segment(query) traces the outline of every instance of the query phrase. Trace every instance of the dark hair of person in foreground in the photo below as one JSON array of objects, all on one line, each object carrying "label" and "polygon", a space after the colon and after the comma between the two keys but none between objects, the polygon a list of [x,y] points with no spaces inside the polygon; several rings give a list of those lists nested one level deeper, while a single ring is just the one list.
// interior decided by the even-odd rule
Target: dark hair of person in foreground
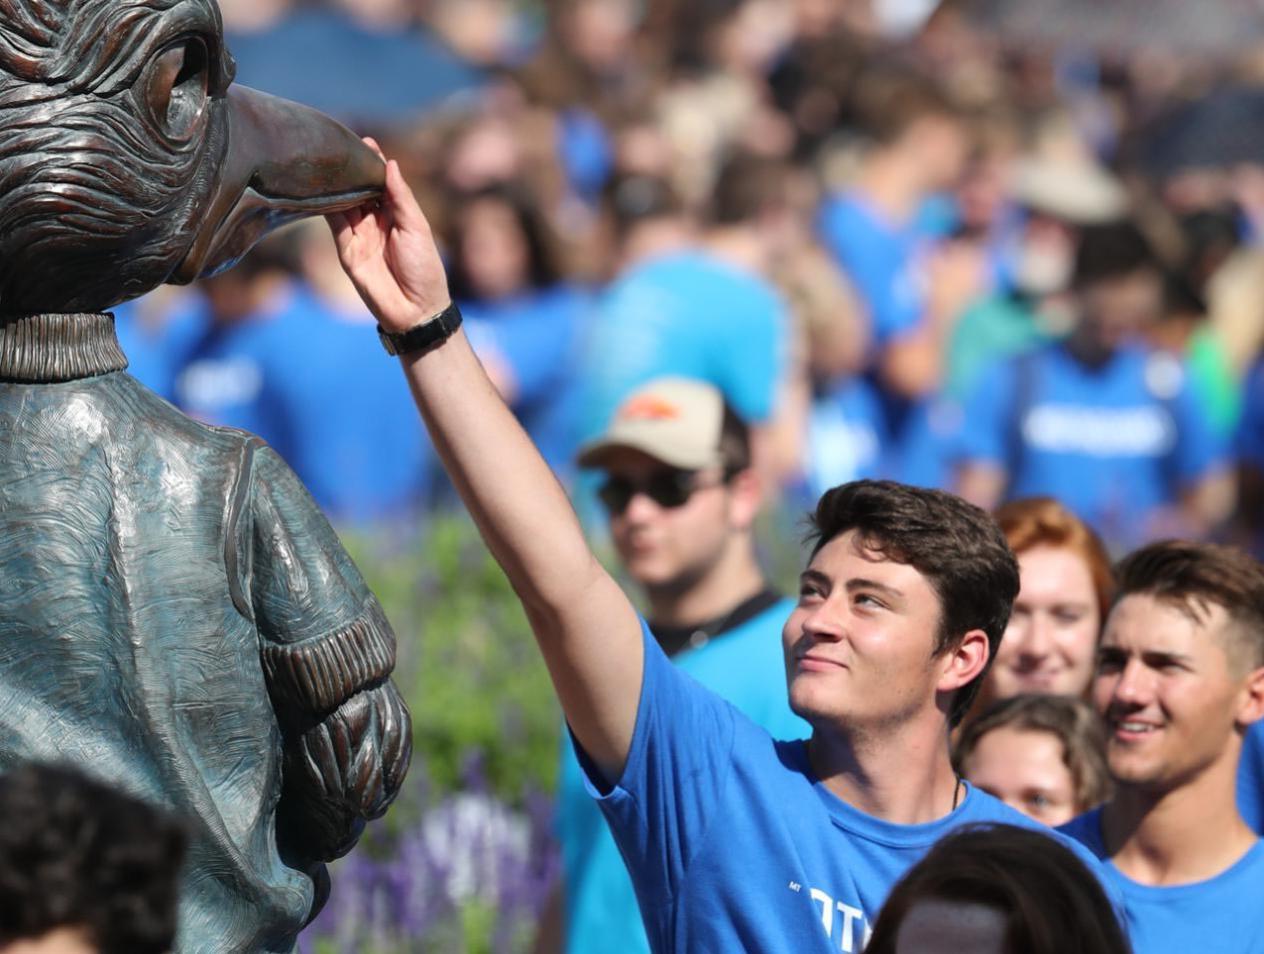
[{"label": "dark hair of person in foreground", "polygon": [[177,822],[160,811],[64,768],[28,764],[0,777],[0,948],[19,940],[34,940],[62,927],[82,931],[102,954],[162,954],[172,949],[176,932],[179,876],[187,838]]},{"label": "dark hair of person in foreground", "polygon": [[970,907],[989,909],[1000,914],[1001,946],[986,948],[1013,954],[1129,954],[1131,949],[1110,902],[1098,880],[1070,849],[1044,832],[1009,825],[967,826],[942,839],[892,890],[875,925],[865,954],[900,954],[925,950],[925,936],[936,936],[947,945],[952,943],[954,913]]}]

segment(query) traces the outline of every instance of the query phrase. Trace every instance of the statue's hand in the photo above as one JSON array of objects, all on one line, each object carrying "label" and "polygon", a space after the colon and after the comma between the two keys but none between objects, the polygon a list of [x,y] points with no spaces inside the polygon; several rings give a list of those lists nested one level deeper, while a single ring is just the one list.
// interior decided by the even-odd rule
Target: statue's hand
[{"label": "statue's hand", "polygon": [[[428,223],[396,162],[392,160],[387,162],[385,193],[381,201],[327,217],[336,242],[341,263],[367,305],[385,330],[396,333],[405,331],[435,316],[450,303],[446,275]],[[364,141],[382,155],[376,143],[367,137]]]}]

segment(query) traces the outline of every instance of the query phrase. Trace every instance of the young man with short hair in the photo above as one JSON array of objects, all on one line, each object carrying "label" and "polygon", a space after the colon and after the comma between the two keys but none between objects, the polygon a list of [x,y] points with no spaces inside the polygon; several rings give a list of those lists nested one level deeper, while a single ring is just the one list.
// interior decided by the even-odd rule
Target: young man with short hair
[{"label": "young man with short hair", "polygon": [[1107,755],[1116,793],[1106,804],[1063,827],[1106,863],[1107,877],[1122,894],[1136,954],[1213,950],[1220,954],[1264,951],[1264,845],[1243,819],[1234,800],[1243,736],[1264,714],[1264,567],[1242,552],[1208,544],[1169,542],[1144,547],[1124,560],[1119,569],[1119,593],[1103,633],[1093,696],[1108,731]]},{"label": "young man with short hair", "polygon": [[629,868],[654,951],[858,951],[891,885],[942,835],[966,822],[1034,823],[957,778],[949,760],[948,732],[977,692],[1019,586],[1017,564],[988,514],[947,494],[886,483],[849,484],[824,494],[816,511],[817,542],[782,637],[792,708],[813,726],[812,741],[780,743],[668,662],[627,598],[589,550],[569,501],[486,377],[460,330],[428,224],[392,161],[383,203],[330,218],[344,266],[379,320],[388,349],[397,352],[437,450],[492,551],[523,602],[585,768]]},{"label": "young man with short hair", "polygon": [[[794,604],[771,588],[755,556],[754,526],[762,498],[760,480],[752,467],[749,429],[712,384],[689,378],[657,378],[632,393],[617,410],[607,431],[580,451],[579,465],[600,472],[599,497],[606,511],[610,536],[623,571],[644,594],[649,631],[671,661],[776,738],[805,738],[811,729],[790,711],[783,682],[768,676],[782,667],[781,627]],[[557,829],[563,864],[565,950],[579,954],[598,949],[617,936],[621,954],[650,950],[634,891],[621,855],[599,810],[586,790],[583,775],[568,739],[562,759],[558,794]]]},{"label": "young man with short hair", "polygon": [[1233,500],[1225,453],[1182,361],[1146,342],[1161,312],[1163,285],[1160,262],[1136,225],[1122,223],[1085,229],[1079,238],[1072,289],[1078,319],[1069,337],[995,364],[977,377],[977,385],[965,403],[965,420],[955,453],[959,464],[959,492],[989,510],[1005,499],[1055,495],[1111,544],[1131,547],[1182,527],[1181,535],[1201,536],[1227,518]]}]

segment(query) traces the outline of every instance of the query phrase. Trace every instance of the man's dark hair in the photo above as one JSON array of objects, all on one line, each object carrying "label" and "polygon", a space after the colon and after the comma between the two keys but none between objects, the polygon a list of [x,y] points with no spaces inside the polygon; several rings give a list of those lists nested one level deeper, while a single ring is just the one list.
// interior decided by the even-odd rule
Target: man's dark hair
[{"label": "man's dark hair", "polygon": [[1117,566],[1118,586],[1115,602],[1130,594],[1145,594],[1178,607],[1196,622],[1205,620],[1207,606],[1214,604],[1225,608],[1231,623],[1231,648],[1238,651],[1249,668],[1264,666],[1264,566],[1243,551],[1228,546],[1172,540],[1150,544],[1125,557]]},{"label": "man's dark hair", "polygon": [[950,712],[950,725],[958,724],[976,696],[1000,644],[1020,584],[1016,560],[994,519],[981,509],[949,493],[890,482],[865,480],[845,484],[824,493],[811,519],[812,557],[833,538],[856,529],[863,544],[891,560],[911,565],[928,580],[941,600],[941,619],[934,649],[937,655],[956,647],[967,632],[978,628],[987,635],[990,653],[987,665],[977,677],[958,691]]},{"label": "man's dark hair", "polygon": [[64,768],[28,764],[0,778],[0,944],[40,937],[57,928],[82,928],[103,954],[163,954],[171,949],[175,940],[179,877],[186,837],[178,824],[162,812]]},{"label": "man's dark hair", "polygon": [[686,214],[685,205],[667,178],[643,174],[628,174],[612,179],[606,186],[603,195],[603,204],[614,227],[615,234],[620,240],[624,239],[633,228],[650,220],[675,218]]},{"label": "man's dark hair", "polygon": [[722,226],[754,223],[762,213],[788,207],[791,202],[793,167],[784,160],[744,153],[738,153],[729,157],[721,167],[712,191],[711,204],[711,222]]},{"label": "man's dark hair", "polygon": [[750,430],[745,422],[726,400],[723,403],[722,421],[719,442],[719,446],[723,469],[726,475],[731,476],[750,468],[752,460],[751,455]]},{"label": "man's dark hair", "polygon": [[1141,271],[1150,270],[1159,273],[1160,263],[1152,246],[1140,229],[1132,222],[1118,222],[1087,227],[1082,230],[1077,248],[1072,283],[1078,290],[1100,282],[1127,277]]},{"label": "man's dark hair", "polygon": [[1027,954],[1057,954],[1069,950],[1082,954],[1127,954],[1130,948],[1103,886],[1073,851],[1050,833],[1001,824],[964,826],[942,839],[895,886],[884,905],[865,950],[869,954],[893,954],[903,921],[918,903],[929,900],[958,904],[982,905],[999,910],[1006,920],[1005,950]]},{"label": "man's dark hair", "polygon": [[902,66],[883,65],[867,68],[856,78],[851,95],[851,110],[856,125],[878,145],[885,146],[893,144],[918,122],[929,117],[961,121],[965,114],[947,90],[924,73]]}]

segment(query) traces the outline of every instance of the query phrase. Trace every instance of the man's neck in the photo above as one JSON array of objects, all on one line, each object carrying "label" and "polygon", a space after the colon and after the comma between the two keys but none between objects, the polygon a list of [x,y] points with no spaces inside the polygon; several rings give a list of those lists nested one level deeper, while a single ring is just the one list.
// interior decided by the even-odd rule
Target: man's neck
[{"label": "man's neck", "polygon": [[951,765],[947,734],[942,719],[927,713],[925,718],[911,720],[894,732],[841,734],[816,728],[809,743],[809,759],[813,771],[829,791],[858,810],[877,818],[897,824],[923,824],[942,818],[953,810],[961,795],[960,782]]},{"label": "man's neck", "polygon": [[768,267],[768,255],[765,245],[752,228],[741,226],[716,227],[708,233],[705,245],[711,253],[722,260],[742,270],[756,274],[764,274]]},{"label": "man's neck", "polygon": [[883,150],[874,154],[863,165],[856,181],[856,191],[893,226],[902,227],[910,221],[925,198],[925,186],[917,163],[911,161],[899,150]]},{"label": "man's neck", "polygon": [[735,547],[701,577],[686,581],[676,581],[676,585],[646,588],[650,620],[655,624],[672,628],[699,625],[718,619],[765,588],[766,580],[751,552],[743,552]]},{"label": "man's neck", "polygon": [[1122,783],[1101,813],[1102,834],[1107,852],[1117,867],[1133,881],[1154,886],[1187,884],[1210,879],[1234,865],[1258,839],[1241,817],[1236,806],[1236,759],[1225,761],[1209,768],[1193,781],[1161,793]]}]

